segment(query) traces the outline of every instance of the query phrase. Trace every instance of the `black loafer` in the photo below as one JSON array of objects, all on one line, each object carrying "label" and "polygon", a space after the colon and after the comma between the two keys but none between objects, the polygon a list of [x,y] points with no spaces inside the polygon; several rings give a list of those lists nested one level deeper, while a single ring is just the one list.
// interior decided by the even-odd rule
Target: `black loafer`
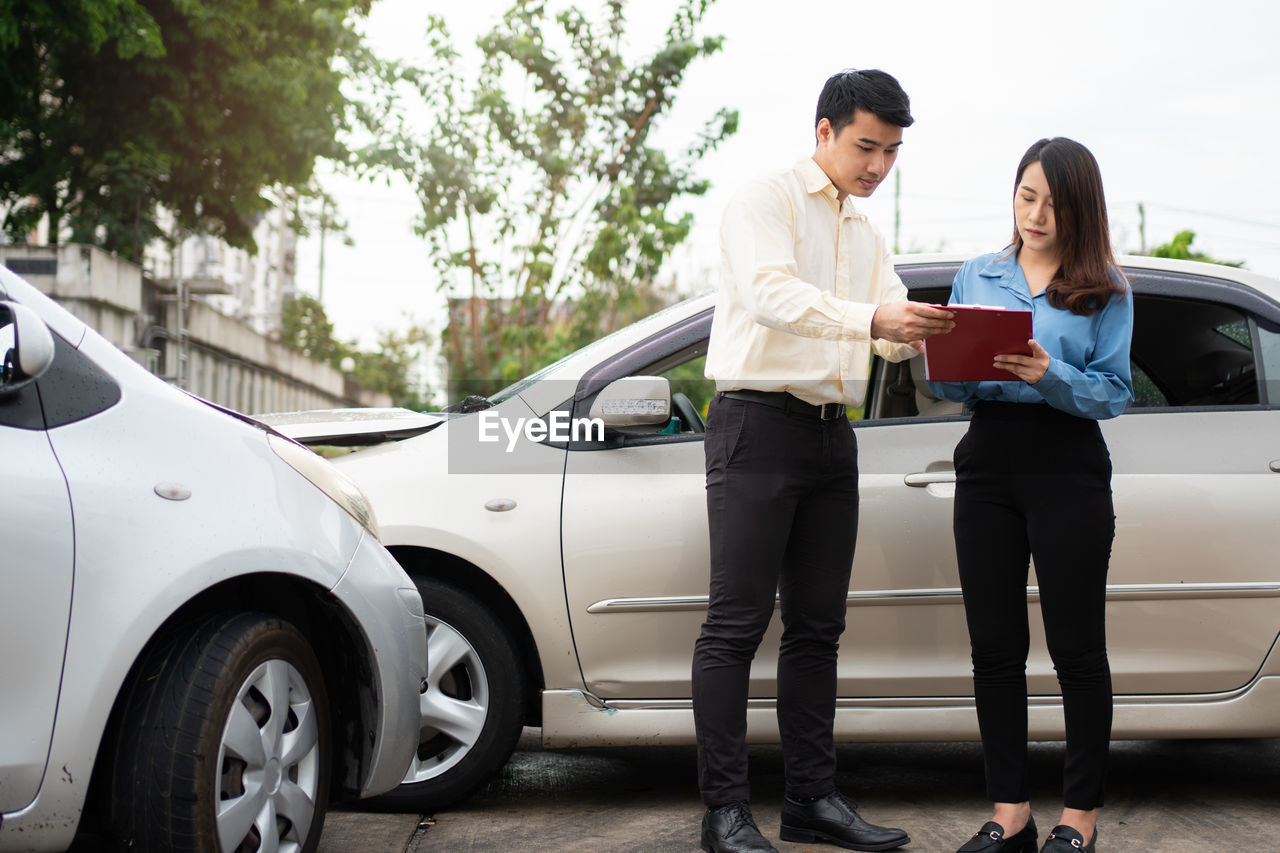
[{"label": "black loafer", "polygon": [[894,849],[908,843],[910,839],[904,830],[873,825],[863,820],[851,803],[837,791],[804,804],[787,797],[782,808],[780,836],[782,840],[802,843],[827,842],[848,849],[860,851],[884,851]]},{"label": "black loafer", "polygon": [[1024,828],[1014,835],[1006,837],[1003,826],[993,821],[987,822],[976,835],[958,849],[957,853],[1036,853],[1037,831],[1033,818],[1029,818],[1028,822]]},{"label": "black loafer", "polygon": [[779,853],[760,833],[749,808],[744,801],[713,809],[708,809],[702,821],[701,848],[708,853]]},{"label": "black loafer", "polygon": [[1045,844],[1040,853],[1096,853],[1097,830],[1093,834],[1093,838],[1086,844],[1082,835],[1070,826],[1060,825],[1055,827],[1047,837]]}]

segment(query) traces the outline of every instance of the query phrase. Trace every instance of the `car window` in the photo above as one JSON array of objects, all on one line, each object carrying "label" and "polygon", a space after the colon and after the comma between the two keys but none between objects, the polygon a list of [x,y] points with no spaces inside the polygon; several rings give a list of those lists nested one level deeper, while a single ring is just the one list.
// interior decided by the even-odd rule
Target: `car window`
[{"label": "car window", "polygon": [[[1270,397],[1280,403],[1280,328],[1259,319],[1251,325],[1249,313],[1224,303],[1138,293],[1135,297],[1135,327],[1131,353],[1131,370],[1136,398],[1129,410],[1193,407],[1204,408],[1260,405],[1260,377],[1265,373],[1276,390]],[[894,364],[876,358],[873,367],[866,414],[867,419],[962,416],[959,406],[936,400],[928,391],[917,359]],[[918,288],[912,292],[912,300],[946,302],[945,293]],[[1257,328],[1258,352],[1254,353],[1254,329]]]},{"label": "car window", "polygon": [[121,388],[106,371],[56,333],[54,333],[55,355],[52,366],[37,382],[47,427],[51,429],[95,415],[115,405],[121,398]]},{"label": "car window", "polygon": [[1267,403],[1273,407],[1280,406],[1280,324],[1274,324],[1260,319],[1256,325],[1258,340],[1258,360],[1261,367]]},{"label": "car window", "polygon": [[[864,405],[850,414],[854,419],[873,420],[926,417],[942,417],[963,416],[962,404],[939,400],[933,395],[923,377],[923,359],[918,357],[895,363],[873,356],[868,391]],[[950,289],[949,282],[946,287],[918,287],[911,290],[910,297],[912,301],[946,305]]]},{"label": "car window", "polygon": [[1258,374],[1248,316],[1235,307],[1219,303],[1139,294],[1135,302],[1135,325],[1132,352],[1136,399],[1131,409],[1174,407],[1209,407],[1255,405],[1259,403]]}]

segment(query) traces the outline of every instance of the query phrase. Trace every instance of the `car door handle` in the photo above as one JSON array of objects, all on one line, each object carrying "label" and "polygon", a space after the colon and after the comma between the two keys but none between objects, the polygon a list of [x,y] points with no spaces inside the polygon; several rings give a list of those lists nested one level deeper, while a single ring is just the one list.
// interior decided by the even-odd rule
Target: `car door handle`
[{"label": "car door handle", "polygon": [[907,486],[916,487],[926,487],[930,485],[956,482],[956,474],[954,470],[940,470],[936,471],[916,472],[905,475],[904,481]]}]

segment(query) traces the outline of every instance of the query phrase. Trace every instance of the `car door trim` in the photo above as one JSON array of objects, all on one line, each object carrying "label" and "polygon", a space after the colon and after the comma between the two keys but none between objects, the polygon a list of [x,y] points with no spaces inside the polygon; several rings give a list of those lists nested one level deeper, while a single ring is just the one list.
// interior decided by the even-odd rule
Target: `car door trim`
[{"label": "car door trim", "polygon": [[[1212,599],[1280,597],[1280,582],[1236,582],[1231,583],[1125,584],[1111,584],[1107,586],[1107,601],[1149,601],[1183,599]],[[590,605],[586,612],[594,614],[609,614],[643,612],[676,612],[706,609],[709,596],[663,596],[605,599]],[[849,606],[877,606],[907,604],[952,604],[962,602],[962,591],[958,588],[850,591],[847,599]],[[1028,602],[1039,602],[1038,586],[1027,586]]]}]

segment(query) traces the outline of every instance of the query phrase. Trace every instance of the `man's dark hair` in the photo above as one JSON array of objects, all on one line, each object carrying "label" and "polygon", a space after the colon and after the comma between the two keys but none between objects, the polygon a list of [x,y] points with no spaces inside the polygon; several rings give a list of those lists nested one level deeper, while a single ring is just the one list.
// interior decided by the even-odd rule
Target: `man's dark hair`
[{"label": "man's dark hair", "polygon": [[873,114],[886,123],[905,128],[913,124],[908,96],[894,77],[883,71],[846,69],[835,74],[826,81],[818,101],[815,119],[815,127],[825,116],[836,133],[854,121],[856,111],[860,109]]}]

